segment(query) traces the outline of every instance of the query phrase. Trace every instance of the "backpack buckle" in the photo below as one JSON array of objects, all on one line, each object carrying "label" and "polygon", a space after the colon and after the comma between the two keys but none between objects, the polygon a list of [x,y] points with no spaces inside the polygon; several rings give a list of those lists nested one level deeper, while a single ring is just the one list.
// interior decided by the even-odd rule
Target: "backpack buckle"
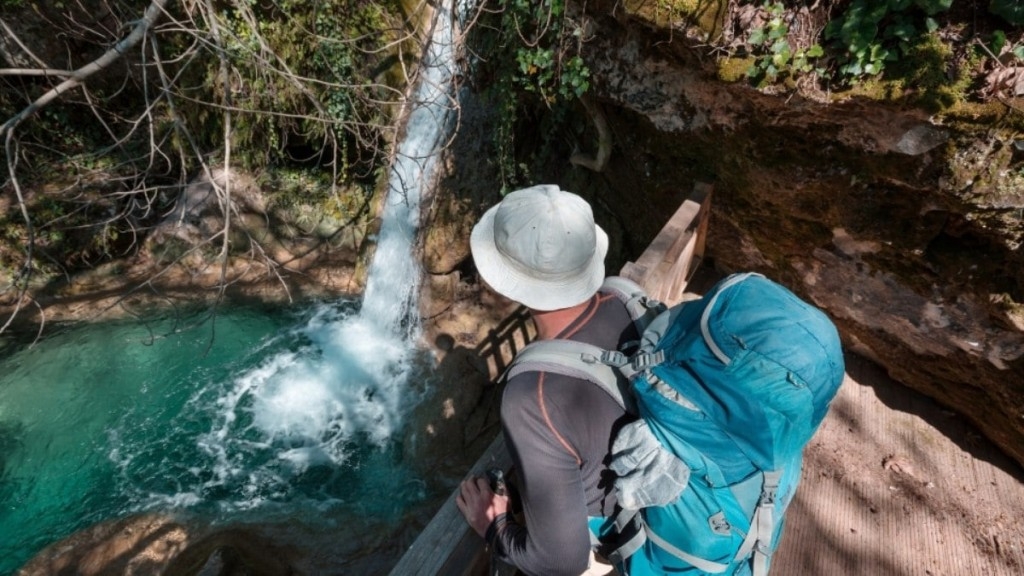
[{"label": "backpack buckle", "polygon": [[723,512],[720,511],[708,518],[709,526],[713,532],[719,535],[726,536],[730,535],[732,531],[732,526],[725,517]]},{"label": "backpack buckle", "polygon": [[628,356],[618,351],[605,350],[601,355],[600,360],[603,364],[614,367],[621,367],[630,362]]},{"label": "backpack buckle", "polygon": [[664,304],[662,302],[654,298],[647,296],[645,296],[640,299],[645,308],[652,309],[658,308]]},{"label": "backpack buckle", "polygon": [[631,363],[632,368],[636,371],[639,372],[660,364],[664,362],[665,358],[664,350],[660,350],[649,354],[639,354],[634,357]]},{"label": "backpack buckle", "polygon": [[777,498],[782,473],[780,469],[775,471],[765,471],[760,499],[760,504],[768,506],[774,505]]}]

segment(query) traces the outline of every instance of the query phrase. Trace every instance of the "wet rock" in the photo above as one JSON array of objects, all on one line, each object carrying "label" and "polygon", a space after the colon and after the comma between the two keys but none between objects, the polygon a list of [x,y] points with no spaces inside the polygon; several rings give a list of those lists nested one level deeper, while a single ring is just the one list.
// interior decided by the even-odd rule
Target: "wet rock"
[{"label": "wet rock", "polygon": [[902,153],[913,156],[923,154],[939,146],[947,141],[949,137],[948,132],[926,124],[922,124],[914,127],[904,133],[896,145],[896,150]]},{"label": "wet rock", "polygon": [[212,528],[204,523],[184,521],[173,516],[156,513],[148,513],[104,522],[91,526],[45,548],[17,572],[17,576],[53,576],[57,575],[92,576],[152,576],[200,574],[204,576],[283,576],[296,573],[289,558],[289,550],[275,543],[254,529],[240,528]]}]

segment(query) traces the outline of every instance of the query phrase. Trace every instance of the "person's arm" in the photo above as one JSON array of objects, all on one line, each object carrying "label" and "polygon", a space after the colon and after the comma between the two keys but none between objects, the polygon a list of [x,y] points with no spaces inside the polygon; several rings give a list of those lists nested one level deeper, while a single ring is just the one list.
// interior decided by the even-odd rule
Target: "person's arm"
[{"label": "person's arm", "polygon": [[501,557],[527,574],[549,576],[577,576],[587,568],[590,554],[590,536],[587,524],[587,504],[576,448],[567,440],[557,424],[566,422],[563,405],[544,392],[544,378],[551,375],[524,374],[509,382],[502,399],[501,416],[506,442],[518,474],[518,487],[522,500],[526,526],[517,523],[510,514],[499,515],[488,529],[489,543]]}]

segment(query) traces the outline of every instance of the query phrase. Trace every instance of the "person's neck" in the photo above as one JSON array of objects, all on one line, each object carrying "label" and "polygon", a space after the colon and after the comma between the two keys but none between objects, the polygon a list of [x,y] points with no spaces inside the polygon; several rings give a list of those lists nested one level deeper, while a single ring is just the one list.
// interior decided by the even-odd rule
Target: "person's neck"
[{"label": "person's neck", "polygon": [[537,328],[537,340],[544,340],[553,339],[559,334],[583,313],[590,303],[591,298],[579,304],[568,308],[549,311],[529,310]]}]

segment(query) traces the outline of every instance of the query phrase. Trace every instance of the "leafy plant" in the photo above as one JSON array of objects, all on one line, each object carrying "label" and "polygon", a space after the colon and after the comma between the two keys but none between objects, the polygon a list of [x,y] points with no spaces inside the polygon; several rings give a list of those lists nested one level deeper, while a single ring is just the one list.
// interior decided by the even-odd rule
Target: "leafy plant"
[{"label": "leafy plant", "polygon": [[1003,18],[1013,25],[1024,25],[1024,3],[1019,0],[991,0],[989,7],[990,12]]},{"label": "leafy plant", "polygon": [[749,78],[765,78],[773,83],[781,76],[794,75],[818,70],[814,65],[814,61],[825,53],[820,45],[814,44],[806,48],[792,49],[787,38],[789,27],[785,19],[786,11],[783,3],[774,1],[765,4],[765,8],[769,14],[770,18],[766,25],[752,30],[748,42],[756,49],[764,50],[764,54],[758,56],[747,72]]},{"label": "leafy plant", "polygon": [[[590,89],[590,71],[580,54],[585,35],[580,24],[566,14],[566,0],[504,0],[498,3],[502,9],[492,15],[493,21],[476,29],[482,31],[474,37],[474,52],[481,55],[475,76],[489,79],[488,93],[494,100],[499,115],[494,140],[503,189],[509,189],[523,181],[526,175],[525,164],[516,155],[517,122],[523,121],[524,110],[534,104],[550,112],[551,117],[566,119],[568,115],[560,114],[558,110],[571,104]],[[538,135],[541,141],[531,148],[534,158],[542,156],[558,133],[558,127],[549,127]]]},{"label": "leafy plant", "polygon": [[934,32],[939,26],[932,16],[949,9],[953,0],[854,0],[844,12],[825,27],[824,36],[840,52],[838,73],[852,83],[864,77],[877,75],[885,69],[886,63],[893,62],[909,51],[917,38],[924,34]]},{"label": "leafy plant", "polygon": [[997,30],[992,33],[992,36],[988,42],[987,47],[991,54],[997,56],[1001,55],[1005,49],[1014,55],[1018,60],[1024,60],[1024,45],[1016,45],[1008,46],[1008,39],[1005,32],[1001,30]]},{"label": "leafy plant", "polygon": [[514,80],[526,91],[539,93],[547,103],[554,103],[557,99],[579,97],[589,89],[589,70],[578,53],[578,41],[583,31],[571,25],[564,16],[565,7],[564,0],[545,0],[537,3],[526,0],[515,0],[511,7],[512,18],[517,28],[520,23],[534,22],[539,26],[534,35],[534,41],[517,47],[515,58],[520,71]]}]

